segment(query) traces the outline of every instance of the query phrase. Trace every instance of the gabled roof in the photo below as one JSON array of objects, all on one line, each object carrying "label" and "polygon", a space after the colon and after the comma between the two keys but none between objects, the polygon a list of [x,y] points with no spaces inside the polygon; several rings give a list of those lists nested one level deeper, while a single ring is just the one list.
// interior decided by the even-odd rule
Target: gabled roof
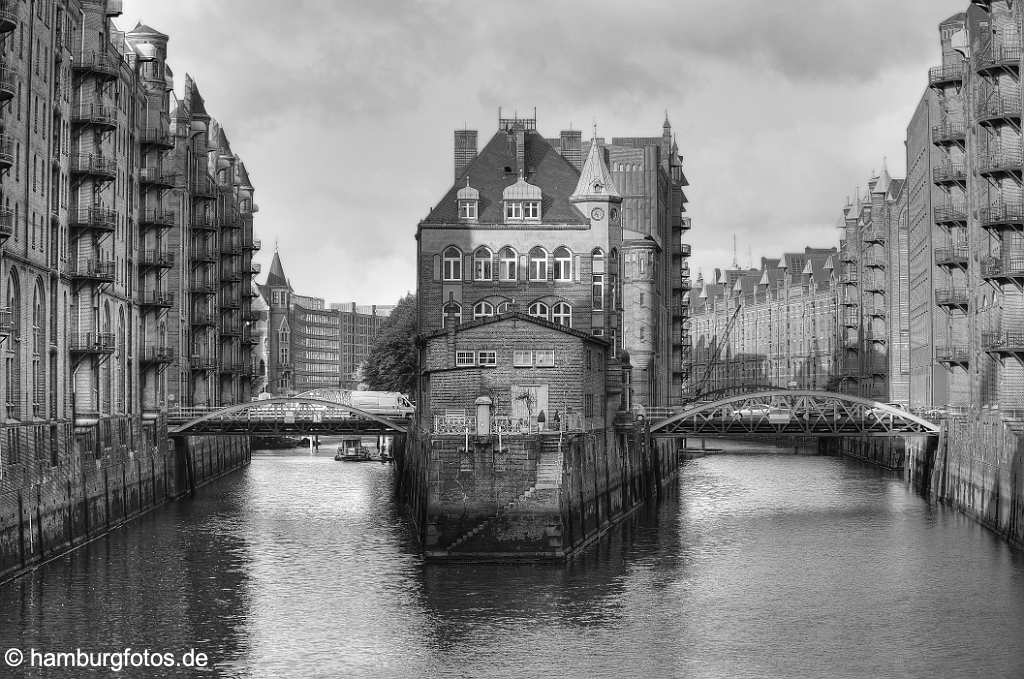
[{"label": "gabled roof", "polygon": [[[502,196],[504,189],[519,180],[519,170],[514,140],[502,130],[494,135],[422,223],[449,224],[459,223],[457,192],[465,186],[467,176],[471,185],[479,191],[478,224],[502,224],[504,219]],[[527,129],[524,133],[525,145],[525,162],[524,175],[527,182],[540,188],[542,193],[541,223],[589,224],[589,220],[568,200],[579,179],[578,171],[566,160],[536,131]]]},{"label": "gabled roof", "polygon": [[136,27],[128,31],[128,35],[134,36],[150,36],[159,38],[168,39],[169,36],[145,24],[144,25],[141,20],[137,23]]},{"label": "gabled roof", "polygon": [[205,118],[209,117],[205,107],[205,103],[203,98],[199,91],[198,87],[190,74],[186,74],[186,78],[184,94],[185,100],[189,102],[189,111],[192,117]]},{"label": "gabled roof", "polygon": [[520,320],[577,337],[584,340],[604,346],[610,346],[608,340],[597,336],[543,319],[534,317],[522,312],[517,311],[504,313],[489,317],[463,323],[452,329],[443,329],[431,333],[420,335],[419,339],[422,341],[446,335],[453,331],[457,333],[492,324],[512,320]]},{"label": "gabled roof", "polygon": [[592,143],[574,191],[570,198],[573,202],[597,199],[621,199],[621,195],[618,191],[610,172],[604,161],[603,152],[599,143]]}]

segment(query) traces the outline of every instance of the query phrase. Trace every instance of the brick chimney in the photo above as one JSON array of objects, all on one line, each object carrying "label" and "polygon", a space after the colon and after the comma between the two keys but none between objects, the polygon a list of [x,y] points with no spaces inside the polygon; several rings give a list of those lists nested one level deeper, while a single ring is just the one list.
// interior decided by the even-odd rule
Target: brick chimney
[{"label": "brick chimney", "polygon": [[477,130],[456,130],[454,133],[454,175],[456,180],[463,176],[466,169],[475,158],[477,154]]}]

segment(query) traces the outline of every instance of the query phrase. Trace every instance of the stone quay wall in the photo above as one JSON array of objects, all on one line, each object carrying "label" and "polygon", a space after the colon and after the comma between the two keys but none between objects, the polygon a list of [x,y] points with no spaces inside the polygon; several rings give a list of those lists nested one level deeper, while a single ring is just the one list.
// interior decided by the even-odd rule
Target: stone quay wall
[{"label": "stone quay wall", "polygon": [[164,420],[146,421],[125,416],[103,419],[97,427],[78,433],[70,422],[0,426],[0,584],[103,535],[166,502],[187,495],[200,486],[249,463],[251,456],[247,437],[191,437],[174,441],[168,438]]},{"label": "stone quay wall", "polygon": [[428,558],[486,560],[558,560],[567,558],[595,540],[645,502],[656,498],[668,482],[676,478],[680,454],[675,441],[651,440],[640,426],[634,425],[590,432],[551,432],[507,437],[412,434],[398,461],[399,485]]}]

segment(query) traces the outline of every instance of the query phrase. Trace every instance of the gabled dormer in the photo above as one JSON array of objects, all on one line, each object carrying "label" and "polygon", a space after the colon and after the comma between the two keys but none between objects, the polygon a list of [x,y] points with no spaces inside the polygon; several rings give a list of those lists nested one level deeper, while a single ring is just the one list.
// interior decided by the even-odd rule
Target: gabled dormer
[{"label": "gabled dormer", "polygon": [[458,213],[460,221],[477,221],[479,217],[479,191],[470,185],[470,179],[467,175],[466,180],[466,185],[460,189],[457,194]]},{"label": "gabled dormer", "polygon": [[539,222],[542,217],[541,210],[542,194],[540,187],[526,182],[521,171],[518,181],[504,189],[502,196],[504,211],[504,223],[533,222]]}]

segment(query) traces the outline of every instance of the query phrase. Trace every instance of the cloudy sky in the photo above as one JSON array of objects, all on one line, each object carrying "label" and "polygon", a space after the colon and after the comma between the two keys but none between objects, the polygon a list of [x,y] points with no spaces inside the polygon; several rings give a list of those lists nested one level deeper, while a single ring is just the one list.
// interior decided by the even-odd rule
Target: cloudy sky
[{"label": "cloudy sky", "polygon": [[904,173],[904,129],[926,83],[926,69],[939,60],[937,23],[968,5],[967,0],[783,0],[584,2],[503,2],[316,0],[126,0],[119,26],[130,29],[140,19],[171,36],[169,55],[179,91],[187,71],[196,78],[210,111],[225,127],[256,188],[257,232],[265,247],[258,260],[268,265],[275,240],[295,290],[337,301],[390,304],[414,286],[415,228],[452,183],[452,130],[466,125],[487,140],[497,127],[497,110],[537,111],[539,131],[551,137],[570,125],[588,132],[594,119],[602,136],[658,136],[666,108],[685,158],[695,269],[729,265],[732,259],[732,234],[737,234],[740,264],[806,245],[827,246],[836,243],[835,224],[846,197],[887,159],[893,177]]}]

